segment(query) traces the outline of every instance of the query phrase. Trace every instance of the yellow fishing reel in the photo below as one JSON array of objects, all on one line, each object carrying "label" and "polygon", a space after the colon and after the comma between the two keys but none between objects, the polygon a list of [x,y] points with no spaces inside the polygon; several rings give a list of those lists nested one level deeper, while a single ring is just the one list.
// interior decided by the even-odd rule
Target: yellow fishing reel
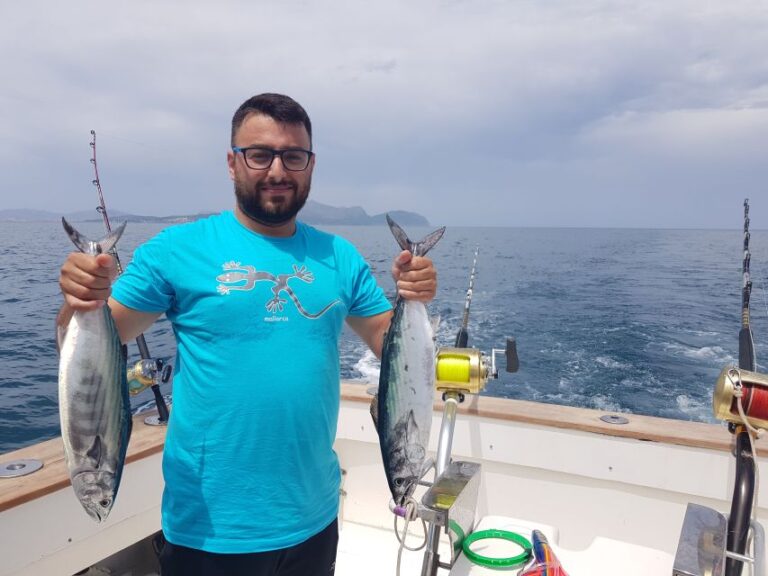
[{"label": "yellow fishing reel", "polygon": [[487,359],[480,350],[468,348],[442,348],[437,352],[435,378],[435,389],[442,391],[454,391],[471,394],[479,394],[484,388],[488,378],[489,370]]},{"label": "yellow fishing reel", "polygon": [[490,357],[485,355],[482,351],[474,348],[460,348],[448,347],[440,348],[437,352],[435,366],[435,389],[445,392],[451,391],[469,394],[479,394],[484,388],[489,378],[498,378],[498,371],[496,365],[496,355],[502,353],[506,355],[507,364],[506,372],[516,372],[519,367],[515,338],[508,338],[505,349],[492,349]]}]

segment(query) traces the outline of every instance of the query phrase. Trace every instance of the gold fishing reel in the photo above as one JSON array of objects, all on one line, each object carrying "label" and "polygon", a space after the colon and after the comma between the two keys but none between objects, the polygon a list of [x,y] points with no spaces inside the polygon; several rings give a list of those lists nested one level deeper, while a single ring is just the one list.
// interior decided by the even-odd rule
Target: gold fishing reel
[{"label": "gold fishing reel", "polygon": [[749,371],[733,367],[726,367],[722,371],[717,381],[713,397],[713,411],[716,418],[736,424],[743,424],[743,418],[739,411],[739,399],[741,402],[743,415],[753,427],[768,429],[768,375]]},{"label": "gold fishing reel", "polygon": [[435,368],[435,388],[440,391],[454,391],[472,394],[479,394],[484,388],[488,378],[489,369],[484,355],[478,349],[464,348],[440,348],[437,353]]},{"label": "gold fishing reel", "polygon": [[172,370],[170,364],[166,364],[160,359],[141,359],[127,369],[127,375],[128,389],[131,396],[136,395],[147,388],[156,384],[165,383],[169,380]]},{"label": "gold fishing reel", "polygon": [[498,371],[496,365],[496,355],[502,353],[506,355],[506,372],[516,372],[519,367],[515,338],[507,338],[506,349],[492,349],[490,357],[476,348],[460,348],[448,347],[440,348],[437,352],[435,366],[435,388],[439,391],[447,392],[451,391],[468,394],[479,394],[484,388],[489,378],[498,378]]}]

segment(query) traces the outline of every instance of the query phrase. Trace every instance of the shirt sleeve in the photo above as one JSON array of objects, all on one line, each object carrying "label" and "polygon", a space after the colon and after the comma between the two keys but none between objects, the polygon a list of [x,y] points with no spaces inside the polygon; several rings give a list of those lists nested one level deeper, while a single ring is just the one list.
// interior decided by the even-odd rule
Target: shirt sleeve
[{"label": "shirt sleeve", "polygon": [[391,310],[392,306],[370,270],[369,266],[358,252],[352,247],[353,253],[351,259],[352,300],[349,309],[349,316],[370,317]]},{"label": "shirt sleeve", "polygon": [[174,291],[169,279],[169,271],[168,264],[171,260],[168,255],[171,244],[170,234],[166,229],[136,249],[132,260],[113,285],[112,297],[125,306],[144,312],[166,312],[173,306],[175,299]]}]

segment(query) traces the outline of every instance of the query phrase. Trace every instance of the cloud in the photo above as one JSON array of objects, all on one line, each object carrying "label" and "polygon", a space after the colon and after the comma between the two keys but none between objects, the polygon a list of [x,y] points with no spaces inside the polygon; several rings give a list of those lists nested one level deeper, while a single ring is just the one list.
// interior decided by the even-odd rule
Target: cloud
[{"label": "cloud", "polygon": [[674,206],[690,205],[691,190],[706,190],[707,198],[687,214],[689,226],[719,226],[722,209],[737,194],[753,191],[768,175],[758,152],[765,147],[768,62],[758,56],[768,50],[768,12],[761,1],[628,3],[615,1],[540,2],[483,0],[410,2],[175,2],[113,3],[77,0],[64,4],[34,1],[6,6],[0,26],[0,50],[11,56],[0,62],[0,206],[78,208],[90,204],[89,130],[97,130],[105,190],[116,208],[161,213],[229,208],[232,195],[224,163],[231,114],[241,101],[256,92],[275,91],[291,94],[306,106],[314,121],[318,164],[313,193],[318,200],[337,205],[363,205],[369,212],[410,208],[446,224],[668,225],[670,218],[646,199],[663,198]]}]

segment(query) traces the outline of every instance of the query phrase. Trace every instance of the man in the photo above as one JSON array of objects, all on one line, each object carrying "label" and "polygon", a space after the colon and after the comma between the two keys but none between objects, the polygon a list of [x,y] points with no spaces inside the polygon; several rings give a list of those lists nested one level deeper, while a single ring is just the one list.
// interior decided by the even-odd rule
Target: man
[{"label": "man", "polygon": [[[107,299],[123,343],[146,331],[163,312],[172,323],[178,344],[173,406],[163,458],[165,485],[162,508],[162,527],[167,543],[161,556],[163,576],[224,575],[326,576],[333,574],[338,536],[336,522],[340,473],[333,445],[339,406],[338,338],[344,320],[379,357],[392,309],[359,253],[346,241],[303,224],[295,218],[308,197],[315,160],[310,119],[300,105],[284,95],[264,94],[248,99],[234,114],[228,165],[236,196],[234,211],[165,230],[136,250],[133,261],[111,289],[116,265],[109,255],[70,254],[61,269],[60,284],[65,300],[57,322],[65,326],[74,310],[95,309]],[[391,271],[402,297],[427,302],[436,294],[436,273],[431,261],[404,251],[396,257]]]}]

